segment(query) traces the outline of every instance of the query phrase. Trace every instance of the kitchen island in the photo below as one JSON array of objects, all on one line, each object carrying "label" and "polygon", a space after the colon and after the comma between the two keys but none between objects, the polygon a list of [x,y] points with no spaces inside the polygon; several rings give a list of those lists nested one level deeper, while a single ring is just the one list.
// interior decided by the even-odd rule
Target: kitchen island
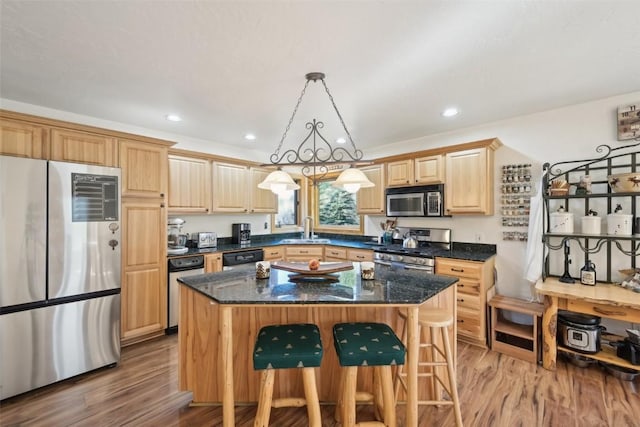
[{"label": "kitchen island", "polygon": [[[324,350],[324,357],[317,375],[318,395],[322,402],[335,402],[339,384],[339,364],[332,344],[332,326],[339,322],[372,321],[388,323],[400,335],[397,312],[398,307],[406,308],[408,313],[408,340],[406,366],[408,373],[408,394],[406,398],[406,426],[418,426],[418,393],[429,393],[428,384],[418,384],[418,310],[436,307],[447,309],[455,316],[456,290],[454,277],[430,275],[417,271],[399,270],[377,265],[375,280],[365,281],[360,278],[359,263],[354,263],[354,269],[336,273],[336,280],[332,282],[311,281],[293,282],[288,272],[272,268],[270,279],[255,279],[255,271],[233,270],[180,278],[179,363],[179,389],[193,392],[193,404],[214,404],[222,402],[224,426],[234,426],[234,407],[236,403],[254,403],[258,401],[259,373],[253,370],[252,353],[257,331],[264,325],[307,322],[316,324],[320,328]],[[296,370],[282,371],[277,377],[276,392],[289,395],[304,395]],[[361,375],[359,379],[359,388],[370,389],[373,376]],[[455,329],[450,332],[454,343]]]}]

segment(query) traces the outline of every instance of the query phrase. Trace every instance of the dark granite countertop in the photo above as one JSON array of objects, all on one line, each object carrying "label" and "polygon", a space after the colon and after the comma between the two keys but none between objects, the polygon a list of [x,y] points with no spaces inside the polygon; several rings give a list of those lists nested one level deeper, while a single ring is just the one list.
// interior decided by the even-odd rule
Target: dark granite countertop
[{"label": "dark granite countertop", "polygon": [[[463,260],[483,262],[496,255],[496,245],[458,242],[452,242],[452,250],[446,250],[432,249],[432,254],[437,257],[461,259]],[[174,255],[168,255],[168,257],[182,257],[186,256],[219,252],[228,252],[249,249],[255,249],[281,245],[285,244],[290,245],[293,243],[283,243],[283,241],[291,236],[284,237],[271,235],[268,237],[259,237],[247,245],[243,245],[231,243],[224,243],[220,244],[215,248],[199,249],[190,247],[188,252],[184,254]],[[330,242],[325,245],[337,246],[360,249],[368,249],[373,250],[384,246],[374,242],[369,239],[365,240],[359,236],[354,236],[352,239],[341,236],[343,238],[337,238],[330,236]]]},{"label": "dark granite countertop", "polygon": [[335,274],[336,282],[329,282],[318,279],[298,282],[290,280],[290,272],[272,268],[270,279],[255,279],[255,269],[234,269],[217,273],[189,276],[178,278],[179,282],[219,303],[226,304],[420,304],[456,283],[458,279],[454,277],[435,275],[413,270],[398,270],[384,266],[376,265],[375,280],[362,280],[360,276],[359,263],[354,263],[354,269]]}]

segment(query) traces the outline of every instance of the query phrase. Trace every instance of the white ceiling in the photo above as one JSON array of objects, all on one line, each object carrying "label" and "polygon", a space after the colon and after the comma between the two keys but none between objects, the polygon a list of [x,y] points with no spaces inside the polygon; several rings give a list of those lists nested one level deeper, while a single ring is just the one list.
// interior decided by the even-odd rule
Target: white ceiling
[{"label": "white ceiling", "polygon": [[[277,146],[305,81],[306,72],[324,71],[327,84],[358,148],[374,150],[389,143],[640,90],[640,1],[237,1],[27,1],[1,0],[0,98],[46,107],[206,141],[228,144],[237,149],[254,148],[269,154]],[[330,140],[339,135],[338,120],[320,83],[311,83],[284,145],[298,144],[304,123],[314,117],[327,123],[324,133]],[[461,115],[445,120],[439,113],[447,106],[459,106]],[[166,113],[177,113],[185,119],[178,124],[164,120]],[[246,132],[256,133],[258,140],[249,143],[242,138]]]}]

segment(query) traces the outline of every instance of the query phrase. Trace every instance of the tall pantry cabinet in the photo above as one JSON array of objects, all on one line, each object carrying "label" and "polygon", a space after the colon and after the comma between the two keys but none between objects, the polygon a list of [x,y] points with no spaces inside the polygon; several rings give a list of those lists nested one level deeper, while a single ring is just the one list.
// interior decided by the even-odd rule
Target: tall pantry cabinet
[{"label": "tall pantry cabinet", "polygon": [[167,300],[166,295],[166,229],[167,219],[166,198],[168,182],[168,147],[172,144],[160,144],[144,143],[128,140],[119,140],[120,165],[122,169],[122,222],[123,226],[121,331],[123,345],[131,344],[156,335],[161,335],[166,327]]}]

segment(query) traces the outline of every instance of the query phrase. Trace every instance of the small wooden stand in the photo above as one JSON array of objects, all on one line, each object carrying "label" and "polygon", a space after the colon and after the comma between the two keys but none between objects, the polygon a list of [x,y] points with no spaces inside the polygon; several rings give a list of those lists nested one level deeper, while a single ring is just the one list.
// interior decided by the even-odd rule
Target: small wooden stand
[{"label": "small wooden stand", "polygon": [[[541,360],[540,346],[541,336],[541,319],[543,312],[543,304],[535,303],[499,295],[495,295],[489,300],[491,349],[535,364]],[[502,316],[501,309],[532,316],[532,325],[523,325],[508,321]]]}]

